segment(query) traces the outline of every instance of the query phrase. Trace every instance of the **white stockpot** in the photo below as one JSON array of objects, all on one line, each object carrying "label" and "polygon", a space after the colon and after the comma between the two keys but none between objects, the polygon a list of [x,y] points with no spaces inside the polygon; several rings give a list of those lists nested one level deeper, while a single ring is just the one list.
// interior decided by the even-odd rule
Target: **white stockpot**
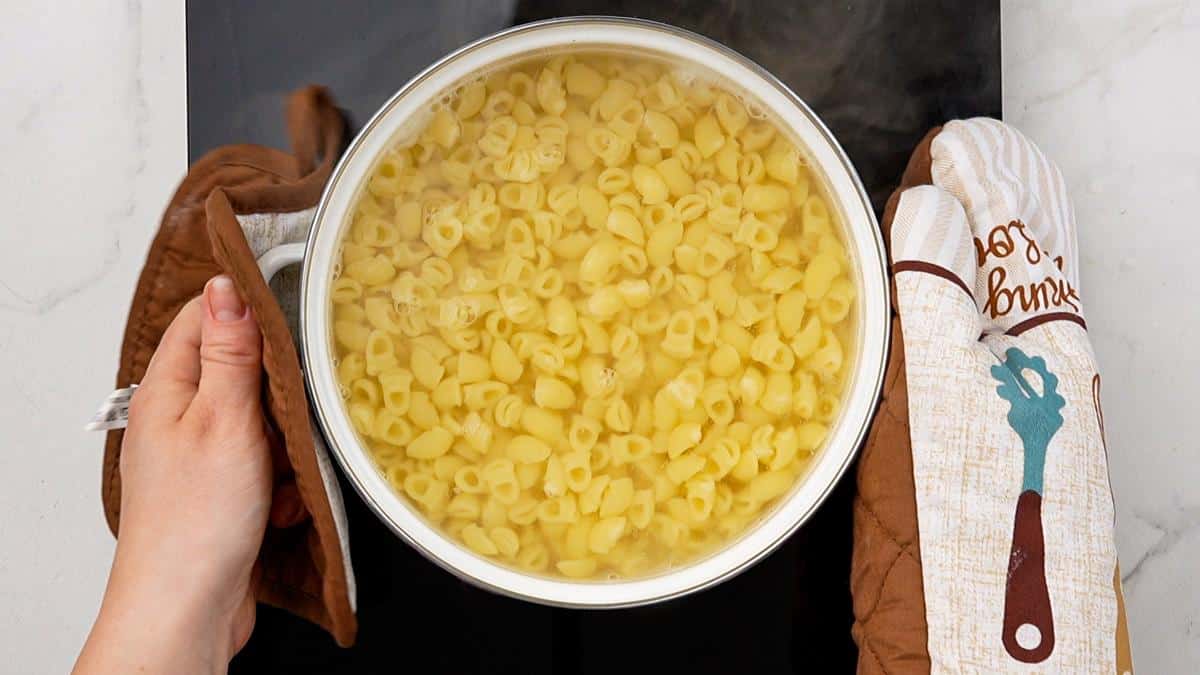
[{"label": "white stockpot", "polygon": [[[882,241],[868,197],[850,161],[823,123],[792,91],[758,65],[722,45],[679,28],[643,20],[603,17],[579,17],[551,20],[514,27],[467,45],[421,72],[398,91],[361,130],[336,167],[320,201],[307,244],[287,244],[268,252],[258,261],[267,279],[284,266],[302,263],[300,322],[303,366],[312,406],[329,445],[349,480],[374,512],[401,538],[443,568],[476,585],[503,594],[540,603],[579,608],[617,608],[659,602],[707,588],[742,571],[769,554],[814,513],[849,466],[868,429],[876,405],[885,368],[889,328],[889,294]],[[346,413],[333,366],[329,293],[340,240],[361,190],[382,154],[426,120],[431,103],[477,73],[525,58],[567,51],[611,51],[666,59],[711,76],[756,102],[794,138],[843,225],[858,290],[855,343],[848,351],[852,362],[843,405],[825,444],[795,488],[743,535],[701,560],[645,578],[609,581],[572,581],[524,573],[474,554],[433,528],[392,488],[358,439]]]}]

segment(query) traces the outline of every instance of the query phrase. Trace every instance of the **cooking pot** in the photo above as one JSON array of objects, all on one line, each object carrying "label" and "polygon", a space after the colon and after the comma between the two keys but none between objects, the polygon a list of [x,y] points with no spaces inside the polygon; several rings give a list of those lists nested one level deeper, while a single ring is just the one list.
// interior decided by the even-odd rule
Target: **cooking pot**
[{"label": "cooking pot", "polygon": [[[258,263],[268,279],[284,266],[301,263],[300,337],[304,373],[314,415],[346,477],[378,517],[400,537],[435,563],[467,581],[499,593],[541,603],[579,608],[614,608],[658,602],[704,589],[735,575],[769,554],[814,513],[850,464],[869,427],[884,375],[889,327],[889,297],[884,250],[871,205],[853,166],[827,128],[799,97],[758,65],[716,42],[672,26],[628,18],[580,17],[551,20],[514,27],[467,45],[434,64],[405,84],[364,126],[337,165],[319,203],[307,243],[285,245],[267,252]],[[824,444],[794,488],[744,533],[703,559],[639,579],[579,581],[525,573],[474,554],[436,529],[402,498],[382,474],[353,429],[340,396],[332,352],[330,290],[343,232],[349,225],[355,203],[381,156],[399,141],[414,134],[427,119],[431,105],[477,74],[522,60],[574,51],[604,51],[665,60],[709,77],[743,94],[750,105],[757,105],[795,141],[843,228],[858,298],[854,306],[854,337],[846,355],[850,362],[842,407]]]}]

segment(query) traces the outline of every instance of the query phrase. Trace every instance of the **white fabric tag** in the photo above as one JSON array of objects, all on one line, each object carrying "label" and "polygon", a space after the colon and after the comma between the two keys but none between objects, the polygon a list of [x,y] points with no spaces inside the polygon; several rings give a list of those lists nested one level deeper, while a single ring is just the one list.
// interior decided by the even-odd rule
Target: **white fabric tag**
[{"label": "white fabric tag", "polygon": [[104,431],[123,428],[127,427],[129,404],[138,385],[134,384],[129,387],[115,390],[106,397],[84,428],[88,431]]}]

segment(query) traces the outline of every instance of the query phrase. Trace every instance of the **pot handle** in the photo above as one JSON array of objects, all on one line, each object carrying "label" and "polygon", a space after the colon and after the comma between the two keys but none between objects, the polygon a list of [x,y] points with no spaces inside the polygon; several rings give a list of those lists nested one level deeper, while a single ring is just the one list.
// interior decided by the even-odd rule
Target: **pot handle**
[{"label": "pot handle", "polygon": [[[85,428],[87,430],[108,430],[125,428],[127,424],[128,408],[137,384],[112,392],[101,405]],[[300,242],[279,245],[266,251],[256,262],[264,278],[268,282],[283,268],[302,262],[305,254],[306,243]]]},{"label": "pot handle", "polygon": [[302,242],[281,244],[266,251],[256,262],[264,278],[268,283],[283,268],[302,262],[305,254],[306,244]]}]

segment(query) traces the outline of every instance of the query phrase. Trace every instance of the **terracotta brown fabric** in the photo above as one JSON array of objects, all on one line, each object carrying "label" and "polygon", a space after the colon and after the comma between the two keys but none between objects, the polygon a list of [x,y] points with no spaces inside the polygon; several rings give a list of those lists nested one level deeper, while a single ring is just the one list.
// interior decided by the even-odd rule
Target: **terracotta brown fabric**
[{"label": "terracotta brown fabric", "polygon": [[[276,477],[276,497],[298,494],[305,511],[291,527],[268,526],[258,564],[256,598],[306,618],[328,630],[341,646],[353,644],[357,625],[347,586],[348,573],[341,551],[333,515],[317,463],[300,365],[285,317],[261,276],[236,218],[237,214],[299,212],[315,206],[343,144],[345,123],[327,92],[320,87],[309,87],[293,93],[287,104],[287,122],[293,145],[292,154],[254,145],[233,145],[214,150],[195,163],[175,193],[164,214],[135,291],[125,331],[116,385],[119,389],[140,381],[165,330],[183,305],[201,292],[208,279],[221,272],[229,275],[251,307],[263,334],[263,401],[271,438]],[[115,535],[119,532],[120,488],[119,462],[123,431],[109,431],[106,443],[101,494],[109,527]]]},{"label": "terracotta brown fabric", "polygon": [[[911,447],[903,339],[893,283],[892,336],[881,403],[859,462],[854,513],[854,547],[851,576],[855,621],[852,632],[860,651],[858,670],[859,675],[892,675],[921,674],[930,672]],[[887,202],[882,223],[884,242],[890,242],[890,230],[900,193],[911,186],[932,183],[930,145],[941,128],[932,129],[914,151],[899,186]]]}]

